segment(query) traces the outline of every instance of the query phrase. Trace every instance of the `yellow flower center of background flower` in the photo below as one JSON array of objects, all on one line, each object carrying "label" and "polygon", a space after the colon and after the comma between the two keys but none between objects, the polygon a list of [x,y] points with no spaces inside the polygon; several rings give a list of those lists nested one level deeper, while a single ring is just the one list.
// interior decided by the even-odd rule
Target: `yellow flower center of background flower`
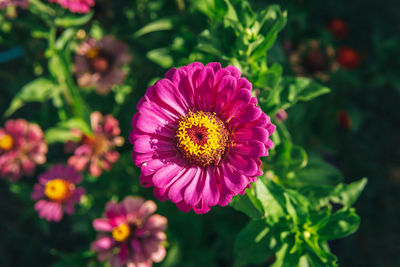
[{"label": "yellow flower center of background flower", "polygon": [[68,182],[63,179],[57,179],[51,180],[46,183],[45,190],[45,194],[49,199],[54,201],[61,202],[69,198],[71,194],[74,189],[74,185],[73,184]]},{"label": "yellow flower center of background flower", "polygon": [[224,124],[214,113],[198,111],[197,113],[189,112],[187,116],[181,118],[179,122],[176,134],[177,147],[186,159],[195,164],[205,166],[215,163],[217,164],[225,152],[227,145],[229,142],[229,133]]},{"label": "yellow flower center of background flower", "polygon": [[11,149],[14,143],[13,138],[9,135],[7,134],[0,137],[0,149],[3,150],[7,151]]},{"label": "yellow flower center of background flower", "polygon": [[130,235],[130,227],[126,224],[120,224],[120,225],[113,229],[112,232],[112,237],[118,242],[123,242],[127,240]]},{"label": "yellow flower center of background flower", "polygon": [[99,50],[97,47],[94,47],[90,49],[87,53],[86,55],[88,57],[86,58],[93,59],[95,58],[98,57],[100,51]]}]

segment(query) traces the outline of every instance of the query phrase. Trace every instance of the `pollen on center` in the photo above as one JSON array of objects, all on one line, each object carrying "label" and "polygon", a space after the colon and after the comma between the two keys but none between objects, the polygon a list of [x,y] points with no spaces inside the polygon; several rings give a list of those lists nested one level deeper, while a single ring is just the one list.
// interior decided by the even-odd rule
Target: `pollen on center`
[{"label": "pollen on center", "polygon": [[176,136],[177,148],[188,161],[197,165],[206,166],[212,164],[217,164],[225,152],[228,144],[229,144],[230,134],[225,125],[214,113],[199,111],[195,113],[189,112],[187,116],[181,118],[178,124],[178,127],[176,131]]}]

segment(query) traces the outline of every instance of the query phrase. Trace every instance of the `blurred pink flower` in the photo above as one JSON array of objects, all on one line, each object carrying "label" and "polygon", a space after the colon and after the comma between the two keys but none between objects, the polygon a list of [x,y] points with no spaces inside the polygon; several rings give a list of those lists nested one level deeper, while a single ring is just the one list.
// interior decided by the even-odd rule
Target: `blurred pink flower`
[{"label": "blurred pink flower", "polygon": [[275,113],[274,117],[276,120],[277,121],[282,123],[283,122],[287,119],[288,116],[286,111],[284,109],[280,109]]},{"label": "blurred pink flower", "polygon": [[73,134],[79,139],[79,143],[71,141],[66,143],[66,152],[74,150],[74,155],[69,158],[68,164],[74,167],[77,171],[82,171],[86,169],[88,173],[96,177],[102,174],[102,170],[110,170],[112,166],[118,159],[120,155],[116,150],[112,150],[117,146],[122,146],[124,142],[124,137],[119,136],[121,132],[119,126],[119,122],[113,116],[109,115],[103,116],[100,112],[96,111],[91,114],[91,126],[94,134],[87,135],[76,129],[73,130]]},{"label": "blurred pink flower", "polygon": [[46,155],[48,148],[43,137],[43,133],[41,129],[38,125],[29,123],[25,119],[7,120],[4,128],[0,128],[0,177],[7,178],[11,180],[17,180],[24,176],[28,176],[33,174],[37,164],[43,164],[46,160]]},{"label": "blurred pink flower", "polygon": [[63,216],[63,211],[68,214],[74,214],[74,207],[75,203],[79,203],[81,198],[85,191],[82,187],[76,187],[75,185],[81,182],[82,176],[72,167],[60,164],[54,166],[46,172],[39,176],[39,183],[35,185],[31,197],[34,200],[38,200],[35,205],[35,210],[37,210],[41,218],[44,218],[48,221],[60,221]]},{"label": "blurred pink flower", "polygon": [[206,213],[215,205],[226,206],[236,194],[244,194],[244,190],[262,174],[260,157],[266,156],[273,143],[269,137],[275,131],[275,126],[257,104],[257,99],[252,96],[252,84],[233,66],[222,68],[220,63],[213,62],[206,65],[196,62],[178,69],[173,68],[160,80],[148,89],[137,105],[138,113],[134,114],[131,123],[130,141],[133,146],[133,161],[141,170],[140,182],[147,187],[154,186],[154,195],[163,202],[168,199],[175,203],[180,210],[187,212],[192,209],[197,213]]},{"label": "blurred pink flower", "polygon": [[167,218],[154,213],[157,207],[153,201],[145,201],[139,197],[127,197],[120,203],[108,202],[105,211],[104,218],[96,219],[93,222],[93,227],[98,231],[105,232],[98,235],[97,240],[91,244],[91,249],[96,252],[99,261],[110,261],[111,267],[129,266],[132,267],[141,267],[152,266],[152,262],[161,262],[164,258],[166,254],[166,250],[162,244],[166,239],[165,231],[167,227]]},{"label": "blurred pink flower", "polygon": [[78,47],[74,65],[74,71],[76,74],[79,86],[84,87],[94,87],[97,93],[106,94],[111,90],[114,85],[122,84],[125,80],[126,74],[122,68],[124,64],[128,64],[132,59],[131,55],[128,53],[129,47],[125,44],[116,40],[111,36],[107,36],[98,41],[92,38],[89,38]]},{"label": "blurred pink flower", "polygon": [[8,6],[16,6],[24,8],[27,8],[29,4],[29,0],[0,0],[0,9],[4,9]]},{"label": "blurred pink flower", "polygon": [[63,8],[68,9],[72,12],[75,13],[87,13],[91,10],[89,9],[95,5],[95,1],[93,0],[50,0],[48,1],[60,4]]}]

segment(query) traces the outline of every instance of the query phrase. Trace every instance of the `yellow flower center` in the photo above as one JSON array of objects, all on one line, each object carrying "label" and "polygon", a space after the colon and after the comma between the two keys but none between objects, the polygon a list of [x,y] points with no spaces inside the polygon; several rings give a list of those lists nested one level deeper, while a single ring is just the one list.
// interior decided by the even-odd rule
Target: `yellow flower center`
[{"label": "yellow flower center", "polygon": [[87,52],[86,57],[90,59],[94,59],[94,58],[98,57],[100,51],[99,50],[97,47],[94,47],[92,48]]},{"label": "yellow flower center", "polygon": [[7,134],[0,137],[0,149],[3,150],[7,151],[11,149],[14,143],[13,138],[9,135]]},{"label": "yellow flower center", "polygon": [[112,237],[118,242],[123,242],[127,240],[130,235],[130,227],[126,224],[120,224],[120,225],[113,229],[112,232]]},{"label": "yellow flower center", "polygon": [[45,195],[50,199],[54,201],[61,202],[67,199],[71,196],[71,194],[75,187],[73,184],[68,182],[63,179],[57,178],[58,179],[51,180],[46,183],[45,190]]},{"label": "yellow flower center", "polygon": [[203,166],[206,166],[212,164],[218,164],[220,159],[224,154],[230,138],[230,135],[224,124],[215,114],[199,111],[195,113],[189,111],[188,115],[180,119],[176,133],[177,148],[182,153],[184,157],[192,163]]}]

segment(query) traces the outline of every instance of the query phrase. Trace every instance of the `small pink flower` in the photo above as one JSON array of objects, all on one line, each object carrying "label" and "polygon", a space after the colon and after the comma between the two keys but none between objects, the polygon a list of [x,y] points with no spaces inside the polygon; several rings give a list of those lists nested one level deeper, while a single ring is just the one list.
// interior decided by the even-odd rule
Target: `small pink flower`
[{"label": "small pink flower", "polygon": [[8,6],[15,6],[25,8],[27,8],[29,4],[29,0],[0,0],[0,10],[3,9],[4,9]]},{"label": "small pink flower", "polygon": [[50,0],[48,1],[60,4],[63,8],[68,9],[72,12],[75,13],[87,13],[91,10],[89,9],[95,5],[95,1],[93,0]]},{"label": "small pink flower", "polygon": [[139,197],[127,197],[120,203],[108,202],[105,211],[104,218],[96,219],[93,222],[93,227],[98,231],[104,232],[99,234],[96,241],[92,243],[91,249],[97,253],[97,257],[99,261],[110,261],[111,267],[130,266],[138,266],[143,267],[152,266],[152,262],[161,262],[164,258],[166,254],[166,250],[162,244],[166,239],[165,231],[167,227],[167,218],[154,213],[157,207],[153,201],[145,201]]},{"label": "small pink flower", "polygon": [[19,179],[23,176],[28,176],[33,174],[37,164],[43,164],[46,160],[46,155],[48,148],[43,137],[43,133],[41,129],[38,125],[29,123],[25,119],[7,120],[4,128],[0,128],[0,177],[7,178],[14,181]]},{"label": "small pink flower", "polygon": [[39,183],[35,185],[31,197],[34,200],[38,200],[35,205],[35,210],[37,210],[41,218],[44,218],[48,221],[53,221],[57,222],[61,220],[63,216],[63,211],[70,215],[74,213],[74,207],[75,203],[79,203],[81,198],[85,191],[82,187],[76,187],[76,184],[80,183],[83,177],[73,168],[69,166],[58,164],[39,176]]},{"label": "small pink flower", "polygon": [[107,36],[98,41],[92,38],[90,38],[84,42],[78,47],[74,65],[74,71],[76,74],[79,86],[86,88],[90,87],[94,87],[99,94],[106,94],[111,90],[114,85],[122,84],[125,80],[126,74],[122,67],[132,61],[132,56],[128,53],[129,47],[125,44],[116,40],[111,36]]},{"label": "small pink flower", "polygon": [[134,114],[131,123],[130,141],[133,146],[133,161],[141,170],[140,180],[143,186],[149,187],[154,186],[154,195],[163,202],[168,199],[177,204],[178,208],[186,212],[192,209],[197,213],[207,213],[213,205],[226,206],[236,194],[244,194],[244,190],[262,174],[260,157],[266,156],[273,143],[269,137],[275,131],[275,126],[257,104],[257,99],[252,96],[252,84],[233,66],[222,68],[220,63],[213,62],[206,65],[196,62],[189,65],[168,71],[166,76],[147,89],[145,96],[137,104],[138,113]]},{"label": "small pink flower", "polygon": [[287,119],[288,116],[286,111],[284,109],[280,109],[275,113],[274,117],[276,120],[277,121],[282,123],[283,122]]},{"label": "small pink flower", "polygon": [[79,171],[87,170],[92,175],[96,177],[102,174],[102,170],[110,170],[113,164],[118,160],[120,155],[114,148],[117,146],[122,146],[124,142],[123,137],[119,136],[121,132],[119,126],[119,122],[113,116],[109,115],[103,116],[100,112],[96,111],[91,114],[91,125],[93,132],[91,135],[87,135],[76,129],[73,130],[73,134],[80,140],[78,143],[72,141],[66,142],[66,150],[68,151],[74,150],[74,155],[69,158],[68,164],[74,167]]}]

